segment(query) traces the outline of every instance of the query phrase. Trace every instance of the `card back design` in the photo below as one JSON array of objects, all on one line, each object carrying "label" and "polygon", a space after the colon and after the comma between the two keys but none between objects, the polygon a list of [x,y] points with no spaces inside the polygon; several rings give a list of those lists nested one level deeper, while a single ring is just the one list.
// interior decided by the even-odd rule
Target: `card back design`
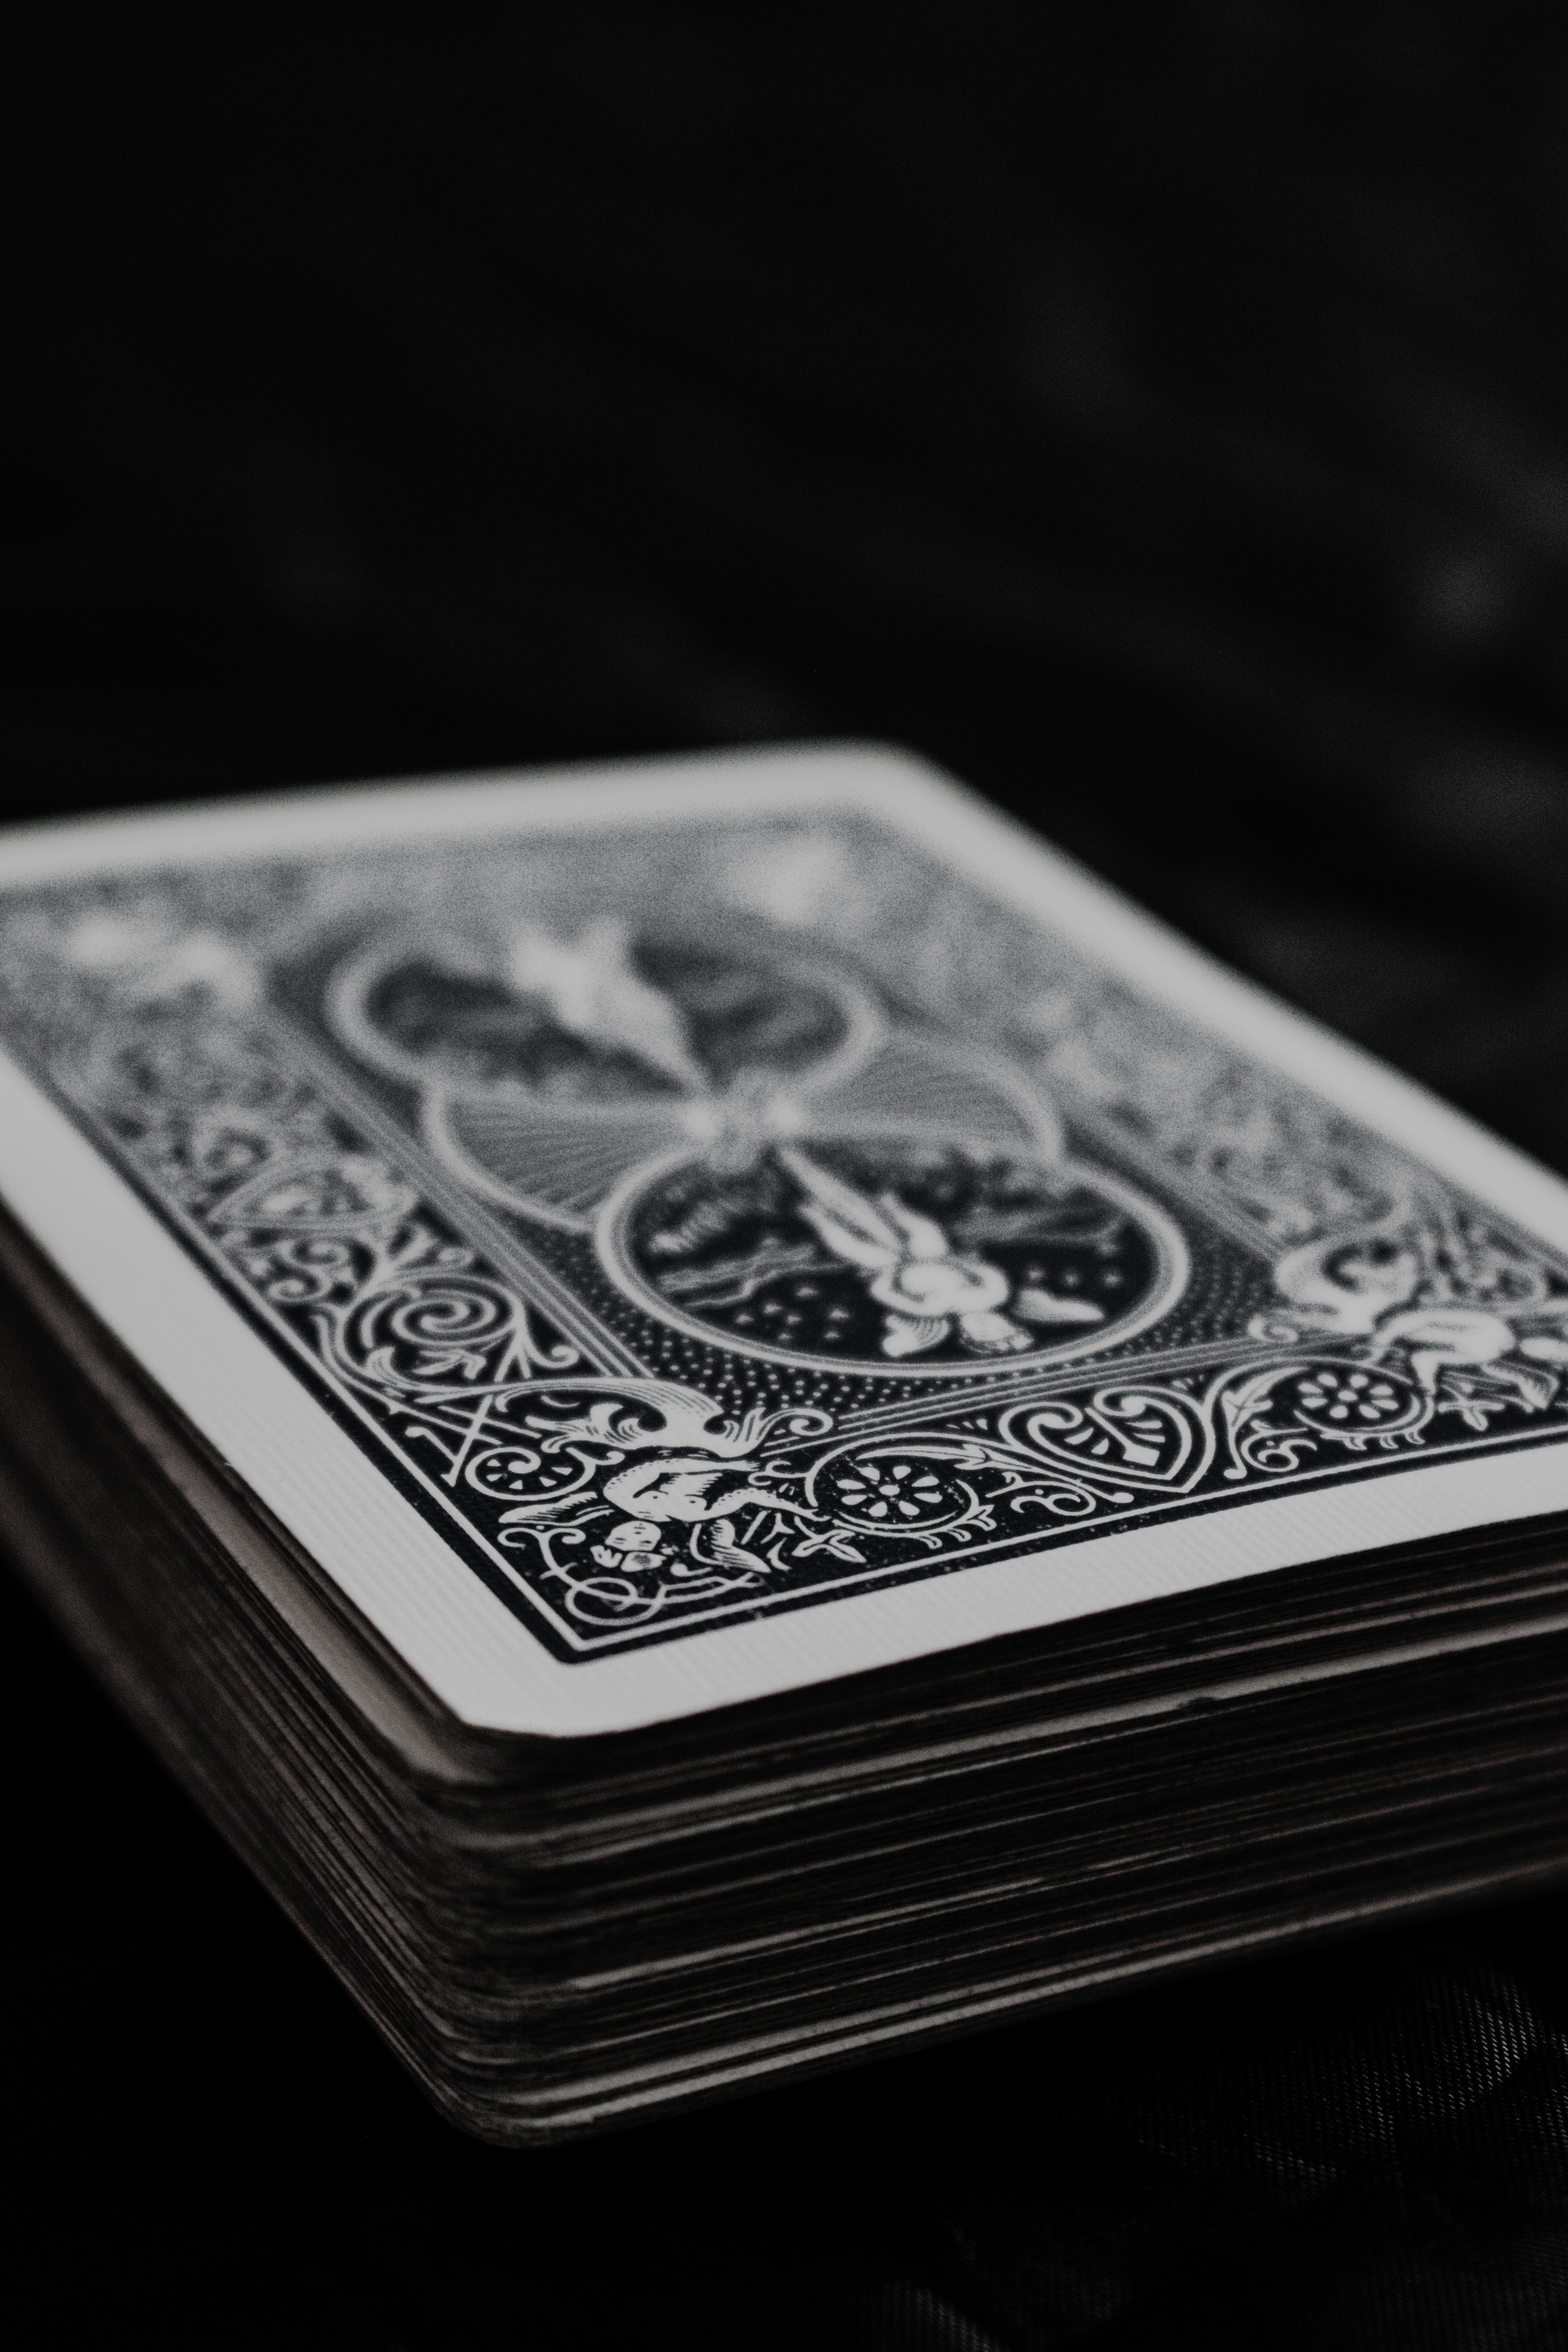
[{"label": "card back design", "polygon": [[1553,1250],[1273,1067],[1247,1056],[870,814],[737,812],[637,829],[514,824],[482,843],[465,837],[57,880],[11,890],[0,908],[0,1039],[123,1172],[407,1496],[563,1660],[1055,1547],[1100,1530],[1450,1455],[1568,1437],[1568,1268]]}]

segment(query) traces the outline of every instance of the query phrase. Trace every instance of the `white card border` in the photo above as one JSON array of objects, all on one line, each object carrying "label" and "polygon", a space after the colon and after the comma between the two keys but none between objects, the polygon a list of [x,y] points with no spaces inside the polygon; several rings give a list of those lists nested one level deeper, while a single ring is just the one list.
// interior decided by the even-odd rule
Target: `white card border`
[{"label": "white card border", "polygon": [[[1466,1461],[1442,1460],[1081,1542],[689,1635],[629,1654],[559,1663],[395,1487],[102,1156],[16,1066],[0,1056],[0,1195],[90,1307],[444,1704],[469,1725],[549,1737],[582,1737],[666,1720],[991,1638],[1285,1567],[1568,1508],[1568,1438]],[[499,777],[355,787],[33,827],[0,837],[0,890],[51,879],[508,830],[859,810],[915,838],[996,898],[1043,921],[1209,1029],[1316,1091],[1560,1248],[1568,1251],[1568,1186],[1397,1074],[1242,981],[947,779],[907,755],[850,744]]]}]

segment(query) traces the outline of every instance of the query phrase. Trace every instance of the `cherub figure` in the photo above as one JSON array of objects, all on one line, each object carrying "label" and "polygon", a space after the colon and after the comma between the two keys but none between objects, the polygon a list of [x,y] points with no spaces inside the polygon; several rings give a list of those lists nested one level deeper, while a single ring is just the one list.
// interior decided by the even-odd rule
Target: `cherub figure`
[{"label": "cherub figure", "polygon": [[605,1569],[638,1573],[658,1568],[668,1557],[668,1549],[662,1539],[659,1528],[651,1521],[633,1519],[620,1523],[590,1549],[593,1559]]},{"label": "cherub figure", "polygon": [[889,1189],[872,1202],[793,1147],[780,1146],[776,1156],[801,1187],[798,1213],[837,1259],[861,1271],[869,1295],[885,1311],[881,1352],[894,1359],[925,1351],[956,1331],[965,1346],[978,1353],[999,1354],[1026,1350],[1038,1343],[1025,1324],[1093,1324],[1104,1320],[1102,1308],[1088,1300],[1060,1297],[1036,1285],[1014,1291],[1007,1273],[984,1256],[956,1250],[937,1221],[910,1209]]},{"label": "cherub figure", "polygon": [[1408,1241],[1395,1238],[1392,1218],[1353,1244],[1341,1239],[1315,1242],[1287,1255],[1276,1267],[1275,1283],[1288,1307],[1254,1319],[1255,1337],[1300,1340],[1312,1334],[1372,1342],[1358,1352],[1367,1363],[1382,1363],[1395,1349],[1405,1351],[1412,1376],[1429,1395],[1437,1395],[1442,1375],[1483,1372],[1531,1409],[1541,1409],[1553,1394],[1554,1379],[1527,1364],[1501,1360],[1518,1353],[1549,1361],[1561,1360],[1557,1338],[1521,1339],[1513,1321],[1491,1301],[1453,1297],[1451,1278],[1439,1281]]}]

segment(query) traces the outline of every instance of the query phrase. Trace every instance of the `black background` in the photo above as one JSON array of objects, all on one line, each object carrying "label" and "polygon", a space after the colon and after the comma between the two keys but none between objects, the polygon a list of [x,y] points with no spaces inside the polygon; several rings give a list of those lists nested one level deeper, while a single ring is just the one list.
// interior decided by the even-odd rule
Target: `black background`
[{"label": "black background", "polygon": [[[893,740],[934,756],[1240,966],[1568,1170],[1568,38],[1559,11],[1498,5],[844,7],[622,9],[582,4],[487,12],[214,11],[195,33],[61,12],[8,76],[12,151],[0,743],[18,817],[309,782],[848,735]],[[321,1971],[17,1597],[8,1595],[10,2295],[27,2339],[427,2346],[815,2345],[983,2352],[1209,2347],[1551,2347],[1568,2335],[1568,1906],[1558,1896],[1194,1984],[541,2158],[470,2147],[437,2122]]]}]

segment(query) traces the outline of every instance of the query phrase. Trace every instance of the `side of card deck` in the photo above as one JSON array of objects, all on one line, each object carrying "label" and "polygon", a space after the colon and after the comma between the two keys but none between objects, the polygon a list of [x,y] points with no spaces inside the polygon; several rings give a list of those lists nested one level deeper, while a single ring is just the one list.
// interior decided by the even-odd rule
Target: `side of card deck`
[{"label": "side of card deck", "polygon": [[16,1402],[0,1455],[9,1550],[166,1763],[305,1932],[445,2111],[485,2137],[531,2143],[709,2098],[749,2083],[935,2039],[1184,1967],[1531,1884],[1560,1872],[1568,1759],[1560,1698],[1568,1670],[1568,1547],[1550,1522],[1405,1559],[1360,1559],[1227,1588],[1198,1640],[1181,1603],[1152,1601],[1039,1643],[1011,1637],[956,1663],[846,1681],[809,1710],[757,1701],[684,1728],[566,1743],[476,1736],[424,1696],[188,1431],[159,1412],[132,1367],[11,1230],[5,1234],[6,1391]]}]

